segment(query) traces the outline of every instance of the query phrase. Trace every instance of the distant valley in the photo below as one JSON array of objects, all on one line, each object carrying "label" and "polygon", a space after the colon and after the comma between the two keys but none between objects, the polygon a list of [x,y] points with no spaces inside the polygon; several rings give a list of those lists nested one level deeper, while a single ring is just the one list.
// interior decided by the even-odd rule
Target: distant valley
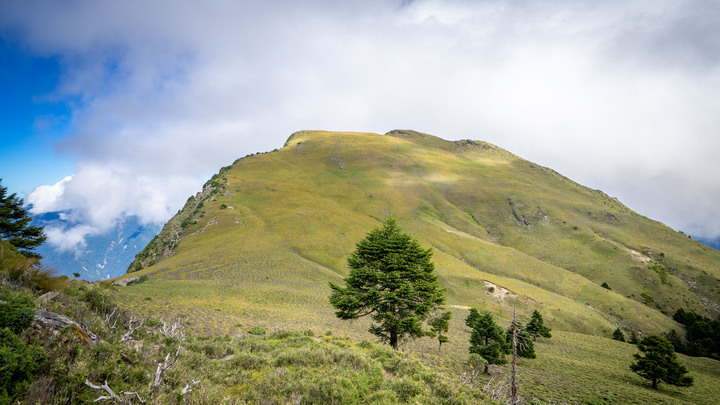
[{"label": "distant valley", "polygon": [[[123,216],[114,227],[101,234],[89,235],[85,238],[85,244],[69,250],[63,250],[47,242],[35,249],[43,258],[41,262],[45,266],[56,270],[58,274],[73,277],[73,273],[81,274],[79,278],[90,281],[102,280],[116,277],[124,274],[136,254],[159,232],[161,227],[153,224],[143,225],[136,216]],[[33,224],[50,228],[57,228],[64,229],[76,225],[67,219],[70,216],[62,212],[52,212],[39,215],[34,217]]]}]

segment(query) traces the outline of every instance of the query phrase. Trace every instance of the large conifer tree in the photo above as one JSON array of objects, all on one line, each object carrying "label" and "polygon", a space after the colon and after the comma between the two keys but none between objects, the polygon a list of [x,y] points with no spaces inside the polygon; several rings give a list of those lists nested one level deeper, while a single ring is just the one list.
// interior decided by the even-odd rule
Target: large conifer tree
[{"label": "large conifer tree", "polygon": [[676,354],[672,345],[667,339],[657,335],[650,335],[638,342],[638,349],[646,355],[643,356],[639,354],[634,354],[636,361],[630,365],[631,370],[643,377],[651,381],[652,388],[657,389],[660,382],[664,382],[672,385],[681,386],[690,386],[693,382],[693,378],[685,375],[688,371],[686,367],[682,365],[678,362]]},{"label": "large conifer tree", "polygon": [[0,184],[0,239],[7,241],[18,249],[24,256],[40,258],[38,254],[31,251],[45,241],[46,237],[43,233],[43,228],[30,225],[32,218],[23,206],[25,202],[14,193],[7,195],[7,188]]},{"label": "large conifer tree", "polygon": [[336,314],[340,319],[354,319],[364,316],[371,315],[374,322],[368,330],[382,341],[397,349],[400,341],[406,338],[415,338],[425,336],[422,324],[429,314],[440,307],[445,302],[444,291],[440,286],[431,261],[432,251],[423,249],[418,242],[399,228],[395,219],[391,217],[385,221],[384,226],[375,229],[356,245],[356,249],[347,260],[351,271],[345,279],[345,288],[330,282],[331,289],[330,302],[337,309]]}]

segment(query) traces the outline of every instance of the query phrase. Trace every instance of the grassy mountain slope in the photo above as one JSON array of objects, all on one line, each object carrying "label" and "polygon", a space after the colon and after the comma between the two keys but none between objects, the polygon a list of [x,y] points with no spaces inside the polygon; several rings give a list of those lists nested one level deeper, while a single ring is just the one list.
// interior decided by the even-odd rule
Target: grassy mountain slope
[{"label": "grassy mountain slope", "polygon": [[[659,223],[641,216],[601,192],[581,186],[551,170],[535,165],[493,145],[472,141],[450,142],[413,131],[394,131],[386,135],[308,131],[295,133],[281,150],[242,158],[226,168],[177,215],[186,221],[175,234],[174,254],[143,271],[167,281],[185,280],[179,290],[198,290],[197,294],[181,294],[189,309],[217,306],[220,310],[239,317],[254,317],[255,313],[274,312],[278,306],[315,322],[329,314],[326,281],[338,281],[346,272],[345,258],[363,236],[389,214],[399,217],[401,225],[424,245],[434,247],[437,271],[448,290],[449,304],[487,308],[505,317],[513,303],[524,313],[539,308],[558,328],[604,335],[619,325],[631,330],[654,332],[677,326],[666,316],[681,307],[717,316],[720,299],[720,254]],[[168,245],[148,245],[147,252],[168,250]],[[493,284],[508,295],[489,294],[486,289]],[[207,288],[227,293],[205,294]],[[599,287],[605,281],[613,290]],[[131,268],[142,267],[140,259]]]},{"label": "grassy mountain slope", "polygon": [[[358,241],[390,215],[397,216],[400,226],[433,251],[436,268],[454,314],[447,352],[458,354],[446,367],[457,367],[467,350],[467,333],[463,320],[469,307],[488,310],[507,321],[514,305],[523,319],[536,309],[543,314],[548,325],[582,343],[586,334],[608,338],[616,327],[643,334],[682,328],[670,318],[676,309],[685,308],[714,317],[720,313],[720,253],[660,223],[637,214],[606,194],[580,185],[547,168],[541,167],[488,143],[473,141],[452,142],[412,131],[395,131],[385,134],[304,131],[293,134],[281,150],[245,157],[220,171],[170,222],[129,268],[151,278],[148,282],[120,289],[116,299],[129,310],[184,318],[191,328],[206,332],[233,334],[255,324],[271,329],[341,330],[354,338],[368,338],[366,320],[347,323],[336,319],[328,302],[328,281],[339,283],[348,270],[344,261]],[[410,350],[428,351],[433,344],[427,340],[406,346]],[[605,281],[612,289],[600,287]]]}]

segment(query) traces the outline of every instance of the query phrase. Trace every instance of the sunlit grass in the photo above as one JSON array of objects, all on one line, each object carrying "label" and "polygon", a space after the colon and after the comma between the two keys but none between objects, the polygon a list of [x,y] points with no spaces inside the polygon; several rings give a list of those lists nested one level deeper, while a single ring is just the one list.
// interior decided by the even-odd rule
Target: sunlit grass
[{"label": "sunlit grass", "polygon": [[[648,334],[679,327],[668,315],[680,307],[703,312],[700,295],[720,302],[720,255],[661,224],[638,215],[607,195],[584,187],[548,169],[537,166],[491,145],[481,144],[460,149],[458,145],[435,138],[377,136],[373,134],[316,132],[309,131],[296,134],[281,150],[238,160],[223,176],[226,191],[204,202],[202,217],[185,230],[174,255],[137,274],[151,276],[147,283],[118,289],[118,300],[123,306],[142,313],[162,313],[183,319],[192,330],[231,335],[243,331],[235,325],[260,325],[269,330],[306,329],[342,331],[354,338],[368,338],[366,320],[350,323],[337,320],[328,301],[328,281],[339,282],[347,272],[345,259],[359,241],[388,215],[398,216],[400,226],[433,250],[437,273],[447,292],[448,305],[478,307],[508,320],[514,307],[525,318],[537,308],[558,334],[545,353],[567,349],[586,338],[561,332],[580,332],[592,338],[609,337],[616,326]],[[571,389],[552,388],[562,395],[572,395],[577,374],[569,363],[544,380],[539,370],[534,385],[546,387],[556,379]],[[448,351],[462,359],[467,349],[452,351],[466,340],[461,319],[454,319]],[[669,273],[666,283],[631,251],[663,265]],[[458,360],[437,355],[437,363],[444,367],[459,367]],[[487,283],[510,291],[503,299],[488,292]],[[599,387],[614,375],[588,371],[599,376]],[[657,305],[644,305],[642,294],[649,294]],[[617,362],[626,355],[625,346],[617,346]],[[585,397],[599,398],[603,391],[593,388]],[[414,343],[408,349],[423,348],[424,343]],[[599,287],[604,281],[612,287],[612,291]],[[585,358],[577,357],[579,371]],[[433,345],[427,344],[428,359]]]}]

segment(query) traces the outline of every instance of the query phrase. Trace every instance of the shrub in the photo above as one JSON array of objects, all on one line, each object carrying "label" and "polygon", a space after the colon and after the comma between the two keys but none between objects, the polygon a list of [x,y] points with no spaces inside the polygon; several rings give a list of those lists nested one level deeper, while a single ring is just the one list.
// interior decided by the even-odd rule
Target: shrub
[{"label": "shrub", "polygon": [[11,332],[19,335],[25,330],[32,325],[34,318],[33,302],[29,297],[23,296],[10,296],[6,297],[0,297],[5,303],[0,305],[0,328],[8,328]]},{"label": "shrub", "polygon": [[623,342],[625,342],[624,334],[623,333],[620,328],[615,328],[617,329],[613,332],[612,339]]},{"label": "shrub", "polygon": [[0,328],[0,388],[0,403],[12,403],[15,397],[27,384],[29,379],[33,376],[34,372],[45,359],[45,353],[42,348],[26,344],[9,328]]},{"label": "shrub", "polygon": [[263,327],[258,326],[254,326],[249,330],[248,331],[249,334],[258,335],[263,335],[267,332],[266,331]]},{"label": "shrub", "polygon": [[612,290],[612,289],[607,282],[603,282],[600,286],[608,290]]}]

